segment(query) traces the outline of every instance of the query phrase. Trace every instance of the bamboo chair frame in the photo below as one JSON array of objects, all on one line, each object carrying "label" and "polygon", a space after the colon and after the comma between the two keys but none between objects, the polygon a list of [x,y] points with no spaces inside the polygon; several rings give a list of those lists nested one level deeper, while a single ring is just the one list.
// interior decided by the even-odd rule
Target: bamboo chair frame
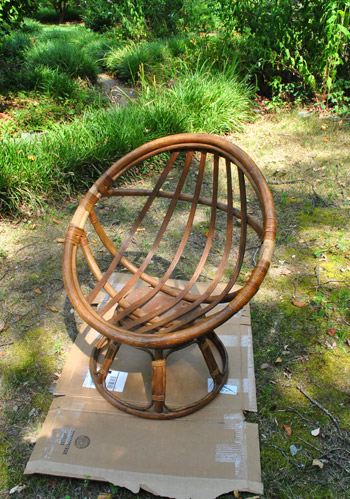
[{"label": "bamboo chair frame", "polygon": [[[246,153],[224,139],[204,134],[179,134],[155,140],[139,147],[116,162],[97,180],[81,201],[72,219],[66,236],[63,260],[63,276],[68,296],[79,315],[93,328],[102,334],[92,352],[90,359],[90,371],[97,389],[106,400],[123,411],[148,418],[167,419],[187,415],[206,405],[219,393],[227,378],[228,371],[227,352],[214,330],[239,311],[256,293],[270,265],[275,240],[276,224],[273,199],[263,175]],[[174,409],[166,404],[166,363],[170,354],[193,344],[198,344],[214,383],[212,391],[200,400]],[[108,371],[122,344],[142,349],[152,357],[152,400],[145,406],[127,403],[108,390],[105,383]],[[100,198],[115,196],[144,196],[145,202],[129,233],[118,248],[108,237],[97,217],[94,207]],[[196,210],[199,205],[209,206],[211,213],[209,230],[201,258],[191,278],[183,289],[174,288],[167,283],[186,247]],[[149,263],[154,255],[179,202],[191,203],[186,226],[178,248],[164,276],[158,279],[145,272]],[[169,199],[168,209],[152,246],[139,268],[126,257],[125,252],[142,221],[156,198]],[[113,183],[121,176],[140,163],[165,152],[171,156],[152,190],[113,187]],[[191,291],[197,281],[211,249],[218,210],[226,213],[226,239],[222,257],[214,277],[205,292],[198,294]],[[248,225],[255,231],[261,241],[260,256],[246,284],[238,290],[232,291],[243,263]],[[84,228],[88,217],[102,242],[113,258],[106,272],[102,273],[92,253]],[[78,280],[76,259],[79,246],[98,283],[89,294],[84,296]],[[232,242],[234,218],[240,221],[240,239],[236,263],[229,280],[217,294],[216,289],[226,269]],[[176,190],[172,192],[161,188],[181,152],[186,155]],[[245,180],[250,183],[258,199],[262,216],[262,224],[247,212]],[[201,196],[201,187],[208,156],[213,159],[213,186],[211,199]],[[109,281],[119,262],[131,272],[130,280],[118,292]],[[196,152],[200,157],[194,194],[186,194],[182,190]],[[218,200],[219,164],[220,157],[225,163],[227,186],[226,204]],[[240,195],[240,209],[233,208],[232,189],[232,165],[237,169]],[[128,295],[139,278],[149,286],[147,292],[130,303]],[[109,300],[101,309],[95,310],[91,305],[102,289],[109,295]],[[157,306],[144,308],[158,296],[162,298]],[[209,313],[218,303],[227,303],[224,308]],[[215,358],[213,349],[217,350],[221,360],[221,368]],[[103,318],[109,312],[113,312],[112,319]]]}]

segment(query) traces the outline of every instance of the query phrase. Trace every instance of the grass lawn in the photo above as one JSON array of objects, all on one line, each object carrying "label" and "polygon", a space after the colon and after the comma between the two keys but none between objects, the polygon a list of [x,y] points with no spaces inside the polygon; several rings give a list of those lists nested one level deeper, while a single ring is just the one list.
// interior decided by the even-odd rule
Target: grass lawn
[{"label": "grass lawn", "polygon": [[[252,156],[269,182],[276,204],[278,223],[277,244],[269,274],[252,303],[252,312],[258,403],[258,414],[246,414],[246,419],[259,424],[262,472],[266,498],[349,498],[350,418],[349,414],[350,392],[350,313],[350,209],[349,123],[338,119],[321,119],[316,115],[305,115],[296,112],[262,115],[242,133],[229,137]],[[27,215],[23,220],[5,219],[1,222],[0,277],[1,313],[0,366],[1,372],[0,497],[7,497],[9,490],[18,484],[27,487],[15,497],[96,498],[100,492],[109,492],[120,498],[154,497],[145,491],[135,495],[124,489],[117,489],[103,483],[43,476],[23,477],[23,470],[51,401],[51,389],[62,368],[76,330],[76,325],[63,286],[61,271],[62,238],[77,203],[75,197],[59,205],[48,203],[40,216]],[[296,455],[291,454],[291,445],[296,447]],[[306,394],[319,404],[311,403]],[[310,433],[319,429],[317,437]],[[252,495],[241,493],[242,499]]]}]

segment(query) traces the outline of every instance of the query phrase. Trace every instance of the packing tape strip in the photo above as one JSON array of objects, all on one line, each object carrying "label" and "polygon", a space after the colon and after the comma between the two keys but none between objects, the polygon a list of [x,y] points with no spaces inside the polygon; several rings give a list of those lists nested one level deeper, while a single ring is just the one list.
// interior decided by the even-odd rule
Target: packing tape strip
[{"label": "packing tape strip", "polygon": [[226,414],[224,417],[225,427],[227,423],[227,428],[234,432],[234,443],[220,443],[216,444],[216,451],[215,460],[219,463],[234,463],[234,476],[241,479],[248,479],[247,455],[246,424],[242,419],[242,414]]}]

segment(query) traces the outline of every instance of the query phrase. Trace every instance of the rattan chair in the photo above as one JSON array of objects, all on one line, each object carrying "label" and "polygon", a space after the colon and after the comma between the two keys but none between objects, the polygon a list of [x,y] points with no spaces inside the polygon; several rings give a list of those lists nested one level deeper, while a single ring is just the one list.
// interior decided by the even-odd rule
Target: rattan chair
[{"label": "rattan chair", "polygon": [[[63,273],[66,289],[73,306],[84,321],[102,335],[93,348],[90,361],[90,372],[97,389],[106,400],[125,412],[148,418],[165,419],[184,416],[199,409],[211,401],[220,391],[227,379],[228,369],[227,351],[214,330],[248,303],[258,289],[269,267],[274,246],[276,225],[273,200],[265,179],[253,161],[241,149],[224,139],[204,134],[179,134],[155,140],[135,149],[111,166],[91,187],[80,203],[72,219],[66,236],[63,263]],[[177,407],[167,405],[166,382],[167,362],[170,354],[197,344],[213,381],[211,391],[199,400]],[[106,388],[106,377],[122,344],[147,351],[150,356],[152,371],[152,391],[150,400],[145,404],[126,402]],[[95,206],[101,198],[109,198],[108,202],[129,200],[130,211],[135,199],[142,202],[128,231],[116,245],[96,213]],[[135,264],[129,256],[135,253],[135,240],[141,229],[148,231],[155,225],[152,212],[157,204],[158,220],[160,208],[165,209],[152,244],[141,252],[141,262]],[[261,251],[251,271],[247,276],[248,265],[244,264],[245,283],[233,288],[240,274],[245,259],[248,232],[253,234]],[[175,232],[178,236],[178,242],[172,241],[167,267],[156,277],[148,270],[168,237],[172,238]],[[79,282],[77,258],[79,246],[95,278],[95,286],[83,294],[84,283]],[[105,271],[101,269],[93,252],[95,240],[89,242],[89,231],[93,229],[111,258]],[[182,288],[175,286],[170,279],[180,267],[186,253],[193,270]],[[151,187],[133,188],[132,177],[141,173],[144,163],[156,172],[149,178],[156,179]],[[202,293],[194,292],[195,284],[201,279],[209,259],[211,275],[207,287]],[[123,286],[113,286],[113,277],[118,265],[129,271],[129,278]],[[199,257],[195,257],[190,241],[196,230],[202,240],[194,241],[200,249]],[[107,297],[99,309],[92,304],[103,291]],[[135,290],[135,286],[140,280],[146,285]],[[90,230],[85,227],[89,218]]]}]

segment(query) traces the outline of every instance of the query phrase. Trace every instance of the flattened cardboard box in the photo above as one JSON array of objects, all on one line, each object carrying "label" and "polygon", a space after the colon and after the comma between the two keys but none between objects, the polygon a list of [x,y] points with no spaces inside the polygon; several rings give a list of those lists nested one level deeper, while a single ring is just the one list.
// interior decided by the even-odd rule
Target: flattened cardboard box
[{"label": "flattened cardboard box", "polygon": [[[229,376],[222,393],[204,408],[183,418],[166,421],[153,421],[123,413],[111,405],[98,394],[89,375],[89,356],[93,345],[100,334],[84,324],[74,344],[54,393],[55,397],[26,469],[25,474],[38,473],[102,480],[127,488],[136,493],[141,488],[157,495],[182,499],[211,499],[233,490],[247,491],[259,494],[263,492],[260,473],[260,461],[257,425],[244,422],[243,410],[256,411],[255,381],[249,308],[247,305],[242,311],[216,330],[227,349],[229,360]],[[192,346],[170,355],[167,365],[167,404],[181,405],[200,398],[210,390],[211,379],[197,345]],[[123,345],[111,369],[108,381],[110,389],[129,402],[146,401],[150,393],[151,373],[148,353]],[[113,278],[119,286],[126,280],[126,275],[116,274]],[[199,292],[207,285],[198,283]],[[183,282],[175,280],[174,284],[182,287]],[[98,299],[100,306],[103,301],[102,293]]]}]

